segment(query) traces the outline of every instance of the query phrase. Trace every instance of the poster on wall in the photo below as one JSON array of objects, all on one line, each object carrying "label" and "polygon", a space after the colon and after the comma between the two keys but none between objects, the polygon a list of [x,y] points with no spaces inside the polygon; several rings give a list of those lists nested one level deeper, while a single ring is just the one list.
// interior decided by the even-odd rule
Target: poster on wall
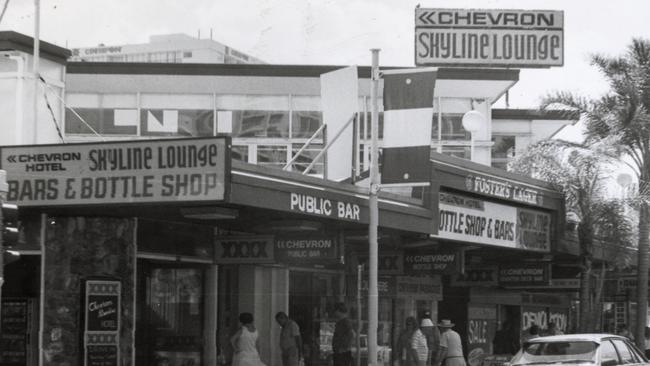
[{"label": "poster on wall", "polygon": [[496,333],[497,316],[496,305],[492,305],[470,304],[468,308],[468,320],[467,339],[468,355],[467,359],[469,366],[480,366],[486,356],[492,354],[492,341]]},{"label": "poster on wall", "polygon": [[120,280],[105,279],[85,280],[84,287],[85,291],[84,300],[84,331],[83,335],[84,351],[84,366],[118,366],[120,351],[119,333],[121,326],[121,284]]},{"label": "poster on wall", "polygon": [[439,192],[439,201],[438,237],[441,238],[494,246],[527,250],[538,252],[550,252],[551,224],[551,215],[543,211],[510,206],[461,195]]}]

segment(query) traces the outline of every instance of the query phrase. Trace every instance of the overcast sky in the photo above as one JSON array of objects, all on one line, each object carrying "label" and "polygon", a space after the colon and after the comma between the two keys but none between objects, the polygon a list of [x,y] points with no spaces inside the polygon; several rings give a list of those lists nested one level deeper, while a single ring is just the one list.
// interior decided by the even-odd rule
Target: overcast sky
[{"label": "overcast sky", "polygon": [[[417,0],[104,0],[41,0],[41,39],[68,48],[94,46],[101,43],[111,45],[147,42],[150,35],[180,33],[209,38],[211,29],[213,39],[257,57],[269,63],[288,64],[370,65],[370,48],[380,48],[380,66],[414,66],[414,8],[419,3],[421,7],[527,9],[565,10],[565,66],[548,69],[522,69],[519,83],[510,92],[511,107],[521,108],[536,107],[541,96],[552,90],[569,90],[596,97],[607,90],[602,78],[589,64],[589,55],[595,53],[617,55],[622,53],[633,37],[650,38],[650,0],[437,0],[428,2]],[[9,0],[9,5],[0,25],[0,30],[13,30],[32,36],[34,32],[34,2],[29,0]]]}]

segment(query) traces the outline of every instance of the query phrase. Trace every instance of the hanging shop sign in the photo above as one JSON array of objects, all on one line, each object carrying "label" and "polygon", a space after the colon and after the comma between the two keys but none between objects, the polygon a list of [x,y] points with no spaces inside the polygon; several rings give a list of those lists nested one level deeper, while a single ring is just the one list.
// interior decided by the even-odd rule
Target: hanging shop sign
[{"label": "hanging shop sign", "polygon": [[326,263],[339,262],[338,251],[338,242],[334,236],[319,235],[284,236],[275,237],[274,248],[274,254],[276,262],[285,263],[311,263],[315,262],[321,264]]},{"label": "hanging shop sign", "polygon": [[275,263],[274,254],[274,236],[243,236],[241,237],[220,237],[215,240],[215,263],[220,264],[250,264]]},{"label": "hanging shop sign", "polygon": [[121,282],[117,280],[86,280],[84,286],[85,291],[84,312],[84,366],[117,366],[120,358],[119,336],[121,325]]},{"label": "hanging shop sign", "polygon": [[405,251],[404,256],[404,263],[403,265],[405,274],[418,275],[447,274],[454,273],[456,270],[459,253],[455,251],[444,251],[438,250],[434,251],[426,250],[418,250],[414,249]]},{"label": "hanging shop sign", "polygon": [[407,298],[421,296],[434,297],[442,299],[442,285],[440,276],[424,277],[396,276],[396,296]]},{"label": "hanging shop sign", "polygon": [[563,11],[539,10],[468,9],[415,8],[415,62],[417,66],[455,65],[525,67],[541,67],[562,66],[564,58]]},{"label": "hanging shop sign", "polygon": [[22,206],[98,205],[140,203],[221,201],[225,199],[230,160],[227,137],[214,138],[172,139],[164,140],[55,145],[43,145],[8,147],[1,147],[1,168],[7,171],[9,189],[7,200]]},{"label": "hanging shop sign", "polygon": [[[404,256],[402,253],[394,252],[383,252],[378,254],[378,273],[385,275],[404,274]],[[358,263],[364,265],[364,270],[368,270],[368,256],[364,255],[358,255],[357,258]]]},{"label": "hanging shop sign", "polygon": [[451,285],[455,287],[475,287],[486,286],[491,287],[497,285],[498,268],[495,266],[466,266],[463,273],[458,273],[451,276]]},{"label": "hanging shop sign", "polygon": [[529,250],[539,252],[550,252],[551,222],[551,214],[535,210],[503,205],[465,196],[441,192],[439,196],[439,221],[438,234],[439,238],[503,247]]},{"label": "hanging shop sign", "polygon": [[496,333],[497,316],[496,311],[496,305],[469,304],[468,308],[467,339],[468,355],[467,359],[469,366],[480,366],[485,356],[491,354],[492,341]]},{"label": "hanging shop sign", "polygon": [[538,285],[550,285],[550,274],[551,268],[550,263],[516,263],[514,264],[501,264],[499,267],[499,275],[498,279],[499,285],[506,287],[535,286]]}]

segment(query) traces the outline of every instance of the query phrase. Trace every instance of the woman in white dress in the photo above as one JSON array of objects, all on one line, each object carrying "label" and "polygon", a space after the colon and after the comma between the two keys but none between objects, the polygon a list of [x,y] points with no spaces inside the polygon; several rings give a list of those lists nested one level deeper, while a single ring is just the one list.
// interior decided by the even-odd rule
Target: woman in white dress
[{"label": "woman in white dress", "polygon": [[230,340],[234,350],[232,366],[266,366],[261,360],[258,351],[258,333],[253,323],[254,319],[252,313],[241,313],[239,319],[241,326],[235,335],[232,336]]}]

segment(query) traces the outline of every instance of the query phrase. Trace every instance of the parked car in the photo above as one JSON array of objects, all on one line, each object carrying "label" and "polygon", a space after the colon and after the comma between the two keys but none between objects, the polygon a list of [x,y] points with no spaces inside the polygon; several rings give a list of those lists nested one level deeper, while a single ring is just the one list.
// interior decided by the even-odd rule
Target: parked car
[{"label": "parked car", "polygon": [[640,365],[650,365],[643,353],[626,337],[608,334],[572,334],[568,335],[549,336],[534,338],[525,342],[520,350],[510,361],[510,366],[542,365],[574,365],[578,366],[585,365],[595,366]]}]

